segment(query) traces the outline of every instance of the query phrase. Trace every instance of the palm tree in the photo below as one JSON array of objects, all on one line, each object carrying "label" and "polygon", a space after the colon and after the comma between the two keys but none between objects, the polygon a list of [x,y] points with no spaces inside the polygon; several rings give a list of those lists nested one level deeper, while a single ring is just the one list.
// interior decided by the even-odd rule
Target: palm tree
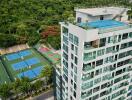
[{"label": "palm tree", "polygon": [[33,84],[33,88],[36,93],[38,89],[39,90],[43,85],[43,81],[39,80],[37,81]]},{"label": "palm tree", "polygon": [[6,100],[11,94],[10,89],[11,89],[9,84],[4,84],[0,85],[0,96],[4,99],[2,100]]},{"label": "palm tree", "polygon": [[13,90],[17,97],[18,97],[18,92],[19,92],[18,88],[21,84],[21,80],[20,79],[16,79],[14,83],[13,81],[12,87],[13,85]]},{"label": "palm tree", "polygon": [[28,95],[31,90],[31,86],[32,86],[30,82],[22,82],[20,87],[19,85],[19,91],[26,95]]},{"label": "palm tree", "polygon": [[53,68],[50,66],[48,65],[44,67],[41,73],[41,77],[45,77],[47,85],[50,81],[52,81],[53,72]]}]

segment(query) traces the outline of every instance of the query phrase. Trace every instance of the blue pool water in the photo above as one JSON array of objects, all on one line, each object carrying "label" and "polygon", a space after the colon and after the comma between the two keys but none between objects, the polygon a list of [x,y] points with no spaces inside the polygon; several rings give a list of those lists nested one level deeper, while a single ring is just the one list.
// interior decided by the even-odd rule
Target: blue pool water
[{"label": "blue pool water", "polygon": [[99,20],[97,21],[90,22],[86,23],[82,23],[78,25],[81,26],[86,26],[96,28],[109,28],[121,26],[127,25],[125,23],[113,20]]}]

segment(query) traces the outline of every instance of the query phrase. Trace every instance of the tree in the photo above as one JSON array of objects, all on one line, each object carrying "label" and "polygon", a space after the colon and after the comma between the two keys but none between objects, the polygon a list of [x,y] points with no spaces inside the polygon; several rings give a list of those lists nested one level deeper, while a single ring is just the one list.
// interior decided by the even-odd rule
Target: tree
[{"label": "tree", "polygon": [[39,80],[38,80],[33,84],[33,88],[36,93],[37,91],[38,90],[42,87],[43,83],[43,81]]},{"label": "tree", "polygon": [[17,42],[15,37],[13,35],[5,34],[0,33],[0,47],[1,47],[5,48],[13,45],[17,43],[15,42]]},{"label": "tree", "polygon": [[49,36],[54,36],[59,34],[60,33],[60,29],[59,26],[55,25],[53,26],[49,26],[45,27],[41,33],[41,35],[45,38]]},{"label": "tree", "polygon": [[46,81],[46,83],[48,83],[52,81],[53,73],[53,68],[50,66],[48,65],[44,67],[41,73],[41,77],[45,77]]},{"label": "tree", "polygon": [[9,84],[2,84],[4,85],[0,85],[0,96],[4,99],[6,100],[11,94],[10,89],[11,89]]},{"label": "tree", "polygon": [[31,83],[29,82],[23,82],[22,81],[21,86],[19,86],[20,93],[21,92],[25,94],[28,94],[31,90]]},{"label": "tree", "polygon": [[12,87],[15,94],[18,96],[19,91],[19,87],[21,84],[21,80],[20,79],[16,79],[15,82],[12,83]]}]

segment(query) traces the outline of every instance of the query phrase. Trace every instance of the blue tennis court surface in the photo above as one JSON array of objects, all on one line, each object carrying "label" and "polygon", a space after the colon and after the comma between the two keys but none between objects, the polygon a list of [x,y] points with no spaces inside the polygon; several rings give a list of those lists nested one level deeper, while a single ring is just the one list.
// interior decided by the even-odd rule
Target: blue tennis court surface
[{"label": "blue tennis court surface", "polygon": [[12,54],[10,54],[6,56],[9,61],[14,60],[20,58],[20,56],[16,53]]},{"label": "blue tennis court surface", "polygon": [[23,72],[17,75],[19,79],[20,78],[23,77],[27,77],[31,79],[35,78],[40,74],[43,67],[41,66],[38,67],[31,70],[29,70],[25,72]]},{"label": "blue tennis court surface", "polygon": [[21,51],[16,53],[10,54],[6,56],[9,62],[10,61],[15,60],[21,58],[23,55],[23,57],[26,56],[31,55],[31,51],[29,50],[23,50],[25,51]]},{"label": "blue tennis court surface", "polygon": [[19,55],[22,56],[26,56],[31,55],[31,51],[27,50],[19,52]]},{"label": "blue tennis court surface", "polygon": [[32,58],[30,59],[29,59],[25,61],[29,66],[39,63],[41,61],[37,58]]},{"label": "blue tennis court surface", "polygon": [[12,68],[15,70],[17,70],[25,68],[29,66],[31,66],[40,62],[41,61],[37,58],[33,58],[23,61],[13,64],[12,63]]},{"label": "blue tennis court surface", "polygon": [[19,75],[18,73],[18,78],[27,77],[31,79],[35,78],[37,76],[30,70],[28,70],[28,71],[20,73]]},{"label": "blue tennis court surface", "polygon": [[19,62],[14,64],[12,64],[12,68],[15,70],[18,70],[23,68],[28,67],[26,63],[23,61]]},{"label": "blue tennis court surface", "polygon": [[34,75],[37,75],[38,76],[41,72],[43,68],[44,67],[40,66],[31,70],[36,74]]},{"label": "blue tennis court surface", "polygon": [[97,28],[109,28],[121,26],[127,25],[125,23],[113,20],[99,20],[97,21],[85,23],[78,24],[81,26],[87,26]]}]

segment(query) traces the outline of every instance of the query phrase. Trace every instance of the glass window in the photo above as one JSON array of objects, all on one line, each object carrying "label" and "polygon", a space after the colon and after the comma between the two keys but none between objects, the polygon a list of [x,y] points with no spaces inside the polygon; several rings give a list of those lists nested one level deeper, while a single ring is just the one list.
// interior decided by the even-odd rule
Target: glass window
[{"label": "glass window", "polygon": [[76,92],[74,90],[74,96],[76,99]]},{"label": "glass window", "polygon": [[122,39],[127,39],[128,37],[128,33],[124,33],[126,34],[123,34]]},{"label": "glass window", "polygon": [[77,75],[77,68],[78,67],[74,66],[74,71]]},{"label": "glass window", "polygon": [[96,87],[93,89],[93,93],[97,92],[98,90],[99,92],[100,87],[98,87],[100,86]]},{"label": "glass window", "polygon": [[68,77],[68,70],[64,67],[63,66],[63,70],[66,76],[67,75]]},{"label": "glass window", "polygon": [[79,48],[75,47],[75,55],[79,54],[78,53],[78,49]]},{"label": "glass window", "polygon": [[128,45],[128,47],[132,47],[132,42],[129,42]]},{"label": "glass window", "polygon": [[72,70],[74,66],[72,62],[71,65]]},{"label": "glass window", "polygon": [[63,59],[63,65],[67,68],[68,68],[68,64],[66,60]]},{"label": "glass window", "polygon": [[67,37],[63,35],[63,42],[68,45],[68,38]]},{"label": "glass window", "polygon": [[68,62],[68,55],[67,54],[63,52],[63,56]]},{"label": "glass window", "polygon": [[68,36],[68,28],[64,27],[62,27],[62,30],[65,35]]},{"label": "glass window", "polygon": [[73,44],[73,34],[69,33],[69,42],[70,40]]},{"label": "glass window", "polygon": [[121,35],[119,35],[118,38],[118,42],[122,41],[121,40]]},{"label": "glass window", "polygon": [[74,59],[74,55],[72,53],[71,55],[71,59],[73,60]]},{"label": "glass window", "polygon": [[96,66],[99,66],[103,64],[103,59],[96,61]]},{"label": "glass window", "polygon": [[101,82],[101,78],[98,78],[94,80],[94,84],[99,84],[97,83]]},{"label": "glass window", "polygon": [[130,38],[132,38],[132,32],[130,32],[129,35]]},{"label": "glass window", "polygon": [[121,49],[127,48],[128,46],[128,44],[126,43],[122,44],[121,45]]},{"label": "glass window", "polygon": [[74,46],[75,45],[71,44],[71,50],[74,50]]},{"label": "glass window", "polygon": [[77,82],[77,77],[74,73],[74,81]]},{"label": "glass window", "polygon": [[74,87],[75,91],[77,87],[76,84],[77,83],[74,83]]},{"label": "glass window", "polygon": [[106,42],[106,38],[102,38],[101,40],[100,38],[100,42],[99,46],[101,47],[105,46]]},{"label": "glass window", "polygon": [[63,45],[63,50],[68,53],[68,46],[64,44]]},{"label": "glass window", "polygon": [[73,78],[73,72],[71,70],[71,75]]},{"label": "glass window", "polygon": [[75,61],[74,61],[77,66],[78,63],[78,59],[79,58],[75,57]]},{"label": "glass window", "polygon": [[108,53],[113,52],[115,47],[113,46],[114,47],[110,47],[106,48],[106,53]]},{"label": "glass window", "polygon": [[97,56],[101,56],[105,54],[104,53],[105,49],[102,49],[97,51]]},{"label": "glass window", "polygon": [[77,36],[74,36],[74,44],[78,46],[79,41]]}]

